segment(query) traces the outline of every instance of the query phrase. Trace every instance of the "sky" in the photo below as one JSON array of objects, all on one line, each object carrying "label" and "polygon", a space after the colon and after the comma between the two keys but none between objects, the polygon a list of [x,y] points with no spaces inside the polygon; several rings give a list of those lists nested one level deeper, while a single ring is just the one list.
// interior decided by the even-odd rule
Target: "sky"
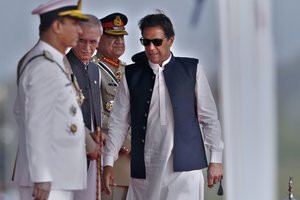
[{"label": "sky", "polygon": [[[84,13],[92,14],[100,18],[105,16],[114,12],[120,12],[124,14],[128,17],[128,23],[126,26],[129,35],[125,36],[126,48],[125,54],[120,58],[129,64],[132,55],[144,49],[138,40],[141,36],[138,26],[138,21],[147,14],[152,14],[158,9],[162,10],[170,18],[173,23],[175,31],[175,39],[172,50],[175,56],[183,56],[194,57],[200,59],[211,85],[217,85],[215,79],[209,78],[215,75],[219,61],[218,54],[219,50],[218,43],[217,27],[214,1],[208,0],[203,4],[203,12],[192,13],[196,6],[196,0],[179,1],[169,0],[154,0],[150,1],[130,0],[123,1],[111,0],[107,1],[99,0],[83,0],[82,7]],[[17,147],[17,137],[15,129],[15,122],[12,115],[13,105],[16,89],[16,69],[19,59],[38,41],[38,33],[39,17],[31,15],[31,11],[39,5],[47,1],[44,0],[1,0],[0,7],[0,20],[1,24],[0,37],[0,55],[1,65],[0,80],[0,154],[0,159],[3,154],[6,162],[0,162],[0,170],[3,166],[5,171],[0,171],[0,177],[5,176],[6,186],[12,185],[10,178],[11,174]],[[6,190],[7,196],[12,196],[15,200],[15,189],[10,192]],[[1,181],[0,179],[0,200],[1,198]],[[1,124],[2,120],[5,124]],[[2,148],[4,145],[4,152]]]},{"label": "sky", "polygon": [[[216,41],[217,37],[216,32],[217,24],[215,23],[216,17],[212,11],[214,8],[214,1],[206,1],[203,5],[205,8],[202,13],[197,12],[196,18],[193,14],[193,10],[196,4],[195,0],[179,1],[175,3],[171,0],[160,1],[156,0],[152,1],[146,1],[130,0],[122,1],[112,0],[108,1],[90,0],[83,0],[82,7],[83,12],[91,14],[101,18],[113,12],[121,12],[128,16],[128,24],[125,26],[130,35],[125,36],[126,44],[126,50],[121,59],[128,63],[131,62],[130,57],[135,53],[144,49],[139,42],[141,35],[138,26],[138,20],[148,14],[154,13],[158,9],[162,10],[166,15],[170,17],[173,23],[175,31],[175,42],[172,49],[174,54],[178,56],[186,56],[200,58],[203,64],[212,69],[217,65],[216,59],[209,59],[210,55],[214,55],[217,50]],[[31,11],[40,4],[46,2],[43,0],[1,0],[0,14],[0,18],[2,26],[0,41],[1,41],[0,52],[1,60],[2,64],[0,77],[0,81],[9,78],[14,78],[16,66],[18,61],[22,56],[27,51],[35,44],[38,38],[38,32],[39,16],[31,15]],[[192,23],[197,17],[201,17],[198,23]]]},{"label": "sky", "polygon": [[[196,0],[184,0],[180,1],[168,0],[154,0],[150,1],[132,0],[121,1],[119,0],[83,0],[83,12],[95,15],[100,18],[114,12],[120,12],[126,14],[129,20],[126,28],[130,35],[125,36],[126,44],[126,50],[121,59],[130,64],[130,57],[135,53],[144,49],[139,42],[141,35],[137,25],[139,20],[146,15],[155,12],[156,9],[160,9],[172,20],[175,31],[175,40],[172,49],[175,56],[185,56],[199,58],[204,67],[205,72],[211,85],[217,87],[216,75],[219,69],[219,52],[218,17],[216,7],[217,0],[205,0],[202,9],[197,12],[195,16],[193,12],[196,6]],[[1,24],[0,37],[0,57],[1,63],[0,70],[0,107],[5,96],[14,96],[15,86],[6,87],[7,83],[12,84],[16,78],[16,67],[19,60],[38,40],[38,33],[39,17],[31,15],[31,11],[47,0],[1,0],[0,7],[0,20]],[[273,6],[273,25],[274,35],[275,57],[278,67],[285,69],[300,66],[300,41],[299,37],[300,33],[300,24],[299,15],[300,0],[272,0]],[[296,115],[291,118],[296,121],[283,130],[286,136],[292,133],[299,133],[299,129],[297,125],[299,120],[299,89],[297,90],[297,85],[289,85],[291,79],[288,75],[283,79],[279,79],[279,90],[291,91],[295,98],[280,97],[283,102],[288,102],[291,108],[284,107],[280,108],[290,113],[285,114],[281,114],[284,120],[291,122],[289,115],[293,110]],[[12,108],[10,103],[8,108],[6,108],[8,115],[11,115]],[[300,173],[297,181],[299,187],[300,177]],[[294,131],[286,129],[296,127]],[[297,140],[295,140],[295,146],[299,146]],[[282,85],[283,82],[287,82],[287,86]],[[294,98],[294,104],[290,103]],[[0,117],[4,116],[0,112]],[[298,148],[295,152],[300,152]],[[288,166],[284,168],[290,169]],[[191,23],[195,21],[198,23]]]},{"label": "sky", "polygon": [[[157,9],[161,10],[170,17],[173,23],[175,31],[175,42],[172,49],[174,54],[178,56],[187,56],[199,58],[204,66],[206,73],[214,73],[218,67],[219,46],[218,25],[216,9],[217,0],[204,0],[202,8],[194,15],[197,0],[178,1],[170,0],[154,0],[150,1],[130,0],[123,1],[117,0],[104,1],[102,0],[83,0],[82,8],[83,12],[93,14],[101,18],[113,12],[121,12],[127,15],[129,21],[126,28],[130,34],[125,38],[127,47],[125,53],[121,58],[128,63],[130,62],[130,57],[135,53],[143,49],[139,42],[139,39],[141,35],[137,25],[139,20],[145,15],[153,13]],[[0,33],[0,54],[1,64],[0,83],[9,79],[15,79],[15,74],[16,64],[23,54],[31,48],[36,42],[38,38],[38,31],[39,17],[31,14],[32,9],[45,2],[45,0],[1,0],[0,13],[0,19],[2,27]],[[300,30],[299,11],[300,1],[296,0],[272,0],[274,13],[273,16],[274,41],[276,49],[276,60],[284,66],[284,63],[293,62],[298,56],[300,52],[300,42],[299,38]],[[192,23],[192,21],[197,21],[197,23]]]}]

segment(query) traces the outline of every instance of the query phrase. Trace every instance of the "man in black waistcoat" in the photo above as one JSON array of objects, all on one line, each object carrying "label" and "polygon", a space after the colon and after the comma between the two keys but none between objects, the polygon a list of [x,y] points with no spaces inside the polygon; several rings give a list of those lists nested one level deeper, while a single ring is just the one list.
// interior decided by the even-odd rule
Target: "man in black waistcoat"
[{"label": "man in black waistcoat", "polygon": [[[67,58],[71,66],[72,71],[75,76],[84,96],[84,100],[81,106],[82,111],[87,134],[91,134],[97,142],[95,131],[96,133],[96,128],[101,126],[101,98],[100,91],[101,75],[97,66],[97,65],[90,61],[90,60],[96,49],[100,40],[101,36],[103,32],[102,28],[101,23],[98,18],[92,15],[88,15],[90,20],[79,24],[84,32],[80,36],[76,47],[72,48],[68,54],[67,53]],[[88,158],[90,159],[88,167],[88,172],[87,189],[80,191],[75,192],[74,200],[89,200],[96,199],[96,189],[97,185],[96,180],[97,168],[95,159],[99,158],[100,146],[97,146],[98,151],[88,152],[87,153]]]},{"label": "man in black waistcoat", "polygon": [[[202,169],[208,167],[207,180],[208,187],[212,187],[219,182],[223,174],[222,167],[222,160],[223,142],[221,136],[221,128],[215,103],[205,75],[197,59],[191,58],[175,57],[170,50],[175,38],[173,27],[170,19],[162,13],[147,15],[139,21],[139,26],[142,36],[139,40],[144,47],[147,59],[142,55],[137,58],[134,64],[125,67],[125,76],[120,83],[110,116],[108,135],[104,152],[104,168],[102,182],[105,193],[112,194],[109,185],[113,177],[112,165],[131,125],[131,180],[127,196],[127,200],[174,200],[191,199],[204,200],[204,181]],[[208,165],[205,150],[205,145],[210,153],[210,160]]]}]

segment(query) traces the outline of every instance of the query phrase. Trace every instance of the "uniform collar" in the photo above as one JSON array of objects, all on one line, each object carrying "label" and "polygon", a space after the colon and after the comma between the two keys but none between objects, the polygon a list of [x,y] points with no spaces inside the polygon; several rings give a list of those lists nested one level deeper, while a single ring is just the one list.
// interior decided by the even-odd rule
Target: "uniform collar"
[{"label": "uniform collar", "polygon": [[121,62],[118,58],[118,62],[112,60],[108,57],[103,55],[104,54],[97,54],[96,57],[97,55],[97,60],[100,61],[105,62],[103,63],[109,64],[109,65],[114,67],[117,68],[121,65]]},{"label": "uniform collar", "polygon": [[170,54],[169,58],[162,63],[162,67],[159,66],[159,64],[153,63],[150,61],[148,61],[150,66],[152,69],[154,73],[158,73],[157,72],[165,69],[165,65],[169,63],[172,57],[172,54]]},{"label": "uniform collar", "polygon": [[38,45],[37,43],[37,47],[41,49],[41,50],[45,50],[49,52],[53,57],[54,60],[58,62],[61,66],[64,66],[63,61],[64,56],[65,56],[52,46],[44,41],[43,40],[39,40]]}]

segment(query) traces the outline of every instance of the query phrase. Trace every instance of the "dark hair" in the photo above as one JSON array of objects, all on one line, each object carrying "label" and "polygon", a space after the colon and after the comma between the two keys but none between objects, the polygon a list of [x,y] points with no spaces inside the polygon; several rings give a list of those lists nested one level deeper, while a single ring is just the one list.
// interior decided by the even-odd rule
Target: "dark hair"
[{"label": "dark hair", "polygon": [[164,14],[160,11],[156,14],[151,14],[147,15],[140,20],[138,24],[141,31],[142,36],[145,28],[150,27],[160,26],[163,30],[165,34],[166,37],[169,38],[175,35],[175,34],[171,20]]},{"label": "dark hair", "polygon": [[40,17],[39,33],[40,36],[49,29],[52,24],[56,19],[56,17],[44,17],[42,14]]},{"label": "dark hair", "polygon": [[[54,11],[53,11],[40,15],[40,21],[39,30],[39,34],[40,36],[50,28],[52,24],[55,20],[60,20],[58,21],[62,22],[64,21],[64,17],[58,16],[58,11],[56,10]],[[68,17],[67,15],[66,17]]]}]

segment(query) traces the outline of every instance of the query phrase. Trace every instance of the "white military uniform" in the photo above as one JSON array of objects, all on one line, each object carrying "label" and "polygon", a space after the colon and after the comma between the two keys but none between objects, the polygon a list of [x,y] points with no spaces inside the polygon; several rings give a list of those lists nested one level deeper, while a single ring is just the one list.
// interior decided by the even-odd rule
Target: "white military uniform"
[{"label": "white military uniform", "polygon": [[[64,55],[48,44],[40,40],[37,45],[29,52],[24,60],[21,70],[28,63],[19,80],[17,96],[14,111],[18,126],[19,136],[19,146],[14,173],[14,181],[21,187],[32,187],[34,182],[51,182],[51,190],[69,191],[87,188],[86,187],[87,174],[84,125],[81,111],[76,98],[76,92],[70,80],[68,79],[64,70],[63,59]],[[47,56],[40,56],[28,62],[32,58],[37,55],[41,55],[47,51]]]}]

